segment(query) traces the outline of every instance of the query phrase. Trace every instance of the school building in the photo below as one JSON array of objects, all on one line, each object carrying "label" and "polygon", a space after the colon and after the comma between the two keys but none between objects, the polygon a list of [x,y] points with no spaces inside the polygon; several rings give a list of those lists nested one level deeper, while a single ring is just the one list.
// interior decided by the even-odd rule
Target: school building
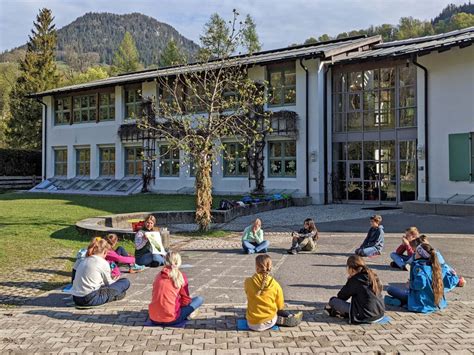
[{"label": "school building", "polygon": [[[260,52],[247,57],[236,57],[237,62],[246,66],[250,77],[259,83],[267,80],[274,93],[264,109],[273,111],[272,125],[280,127],[265,138],[264,165],[266,190],[310,197],[313,204],[340,202],[395,205],[409,200],[445,202],[449,199],[474,203],[474,27],[433,36],[383,43],[380,36],[350,38]],[[92,82],[55,89],[31,95],[43,101],[43,182],[32,191],[101,194],[126,194],[140,192],[141,186],[143,141],[137,133],[133,117],[138,111],[143,97],[157,96],[160,91],[156,78],[180,74],[184,67],[171,67],[122,75]],[[213,165],[213,193],[238,194],[249,192],[255,187],[255,181],[249,178],[249,168],[239,145],[229,137],[221,137],[229,153]],[[192,193],[194,184],[193,169],[186,163],[182,152],[176,151],[159,156],[151,187],[153,191],[164,193]],[[156,153],[166,152],[166,142],[156,141]]]}]

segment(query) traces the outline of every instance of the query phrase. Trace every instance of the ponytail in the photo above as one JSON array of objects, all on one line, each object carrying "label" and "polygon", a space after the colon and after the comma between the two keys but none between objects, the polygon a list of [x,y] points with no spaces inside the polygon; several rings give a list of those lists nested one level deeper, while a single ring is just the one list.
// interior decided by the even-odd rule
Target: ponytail
[{"label": "ponytail", "polygon": [[109,250],[110,248],[110,244],[104,239],[100,237],[95,237],[90,243],[88,247],[87,248],[86,256],[88,257],[94,255],[100,254],[104,252],[105,250]]},{"label": "ponytail", "polygon": [[171,279],[176,289],[180,289],[183,287],[184,283],[184,278],[182,274],[179,269],[179,266],[180,268],[182,262],[180,254],[178,252],[170,251],[166,254],[165,261],[165,265],[169,267],[170,269],[169,276]]},{"label": "ponytail", "polygon": [[423,251],[429,254],[429,260],[431,264],[432,270],[432,286],[434,297],[434,302],[438,307],[444,295],[444,287],[441,266],[438,259],[436,251],[431,245],[426,243],[422,243],[417,247],[417,251],[420,256],[424,257]]},{"label": "ponytail", "polygon": [[379,279],[377,275],[374,271],[367,267],[363,258],[356,255],[354,255],[349,257],[346,264],[348,268],[354,270],[358,273],[362,272],[367,273],[372,292],[378,296],[382,293],[382,286]]},{"label": "ponytail", "polygon": [[261,296],[263,293],[267,285],[267,280],[272,268],[272,261],[269,255],[266,254],[257,256],[256,261],[256,269],[257,273],[262,274],[263,276],[262,282],[258,291],[257,292],[257,296]]}]

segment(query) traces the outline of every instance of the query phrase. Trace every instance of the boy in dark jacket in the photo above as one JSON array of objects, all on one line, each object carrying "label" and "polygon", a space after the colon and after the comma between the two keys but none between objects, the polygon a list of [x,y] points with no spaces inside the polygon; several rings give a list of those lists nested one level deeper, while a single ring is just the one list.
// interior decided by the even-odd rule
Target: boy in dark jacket
[{"label": "boy in dark jacket", "polygon": [[360,256],[367,257],[378,255],[380,255],[382,251],[384,243],[384,229],[382,225],[381,226],[382,218],[380,215],[373,215],[370,219],[371,226],[364,241],[360,247],[355,250],[355,254]]},{"label": "boy in dark jacket", "polygon": [[[350,256],[347,261],[347,271],[349,275],[345,286],[341,289],[336,297],[332,297],[325,309],[326,313],[331,316],[342,316],[349,319],[350,323],[373,323],[379,321],[384,317],[385,307],[382,295],[382,285],[376,273],[369,269],[366,265],[363,259],[359,256]],[[348,303],[349,298],[351,299],[351,303]]]}]

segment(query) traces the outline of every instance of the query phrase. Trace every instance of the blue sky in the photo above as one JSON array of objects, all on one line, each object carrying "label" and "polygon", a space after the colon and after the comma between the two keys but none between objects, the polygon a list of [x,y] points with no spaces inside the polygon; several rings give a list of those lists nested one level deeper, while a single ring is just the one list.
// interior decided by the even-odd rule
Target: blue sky
[{"label": "blue sky", "polygon": [[316,37],[324,33],[333,34],[385,23],[396,24],[400,17],[409,16],[427,20],[433,18],[449,3],[462,4],[469,0],[287,0],[283,1],[275,0],[163,0],[83,0],[79,1],[65,0],[0,0],[0,52],[26,43],[34,19],[40,8],[46,7],[52,9],[55,19],[56,27],[61,28],[87,12],[109,12],[121,14],[139,12],[148,15],[173,26],[182,34],[198,43],[200,34],[204,24],[212,13],[216,12],[226,18],[230,18],[234,7],[242,14],[250,14],[256,21],[259,35],[265,49],[284,47],[292,43],[302,42],[310,36]]}]

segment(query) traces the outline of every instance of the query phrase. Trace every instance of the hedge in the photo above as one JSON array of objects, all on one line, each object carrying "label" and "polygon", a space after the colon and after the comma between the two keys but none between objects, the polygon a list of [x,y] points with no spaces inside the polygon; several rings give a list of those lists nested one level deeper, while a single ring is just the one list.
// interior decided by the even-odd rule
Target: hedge
[{"label": "hedge", "polygon": [[41,161],[42,163],[42,156],[41,151],[12,149],[0,149],[0,176],[41,176],[42,168]]}]

